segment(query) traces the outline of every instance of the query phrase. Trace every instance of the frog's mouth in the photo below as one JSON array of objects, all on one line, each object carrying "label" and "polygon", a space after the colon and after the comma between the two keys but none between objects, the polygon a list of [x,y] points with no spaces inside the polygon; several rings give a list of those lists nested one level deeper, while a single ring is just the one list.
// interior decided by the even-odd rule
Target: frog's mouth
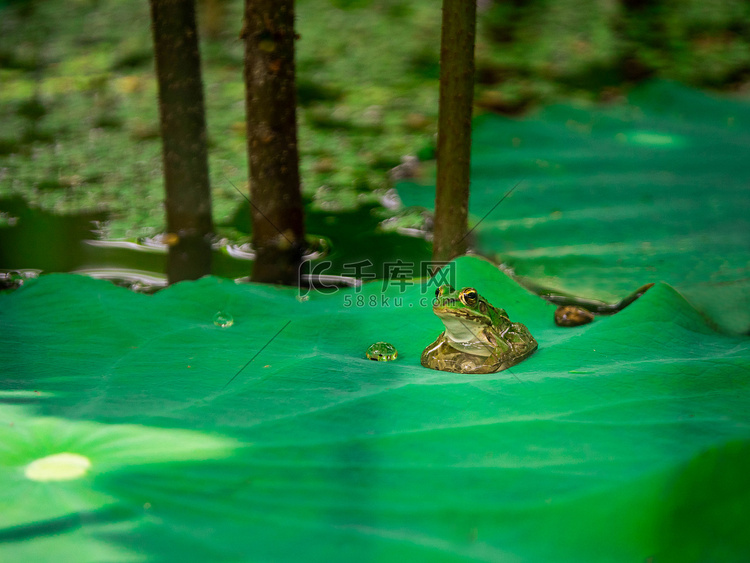
[{"label": "frog's mouth", "polygon": [[468,311],[465,313],[440,307],[434,307],[433,311],[442,321],[445,327],[445,336],[452,346],[460,350],[476,355],[490,356],[491,351],[487,346],[478,336],[491,324],[489,320],[472,314]]}]

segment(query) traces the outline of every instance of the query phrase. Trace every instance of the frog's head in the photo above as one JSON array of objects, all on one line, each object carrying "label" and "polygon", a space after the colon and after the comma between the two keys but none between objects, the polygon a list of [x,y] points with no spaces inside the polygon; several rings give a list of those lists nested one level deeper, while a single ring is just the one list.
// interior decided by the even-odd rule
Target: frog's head
[{"label": "frog's head", "polygon": [[448,285],[442,285],[436,291],[436,296],[433,307],[433,311],[441,320],[445,326],[447,335],[453,341],[466,341],[474,338],[477,332],[489,327],[498,325],[500,313],[494,307],[478,294],[477,290],[469,286],[458,291]]},{"label": "frog's head", "polygon": [[457,291],[449,285],[442,285],[436,291],[436,297],[433,306],[434,313],[442,319],[449,318],[453,319],[457,318],[465,321],[487,325],[492,325],[493,321],[490,313],[494,308],[483,298],[479,295],[475,288],[468,287]]}]

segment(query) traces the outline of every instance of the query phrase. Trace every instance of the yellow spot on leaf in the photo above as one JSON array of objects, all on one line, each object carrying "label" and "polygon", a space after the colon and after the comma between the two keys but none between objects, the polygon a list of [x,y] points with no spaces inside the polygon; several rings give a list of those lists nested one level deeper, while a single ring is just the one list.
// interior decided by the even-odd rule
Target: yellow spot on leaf
[{"label": "yellow spot on leaf", "polygon": [[69,453],[65,452],[48,456],[35,460],[25,467],[25,475],[28,479],[41,482],[54,481],[60,481],[76,479],[84,476],[92,465],[88,458],[79,454]]}]

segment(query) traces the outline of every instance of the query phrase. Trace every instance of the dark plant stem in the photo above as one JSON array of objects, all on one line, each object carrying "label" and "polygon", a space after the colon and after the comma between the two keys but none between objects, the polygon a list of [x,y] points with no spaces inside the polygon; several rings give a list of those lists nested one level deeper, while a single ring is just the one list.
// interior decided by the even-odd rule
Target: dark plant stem
[{"label": "dark plant stem", "polygon": [[251,277],[253,281],[291,285],[298,283],[299,267],[305,247],[303,212],[300,184],[296,113],[294,0],[246,0],[242,36],[245,41],[245,65],[246,105],[250,190],[253,244],[257,253]]},{"label": "dark plant stem", "polygon": [[158,84],[166,199],[168,256],[167,273],[170,284],[181,280],[196,279],[211,272],[211,238],[213,233],[207,152],[207,139],[204,104],[194,0],[150,0]]},{"label": "dark plant stem", "polygon": [[468,216],[472,108],[474,85],[474,54],[476,19],[476,3],[472,0],[443,0],[441,47],[439,114],[438,133],[436,202],[433,256],[434,261],[446,261],[465,253]]}]

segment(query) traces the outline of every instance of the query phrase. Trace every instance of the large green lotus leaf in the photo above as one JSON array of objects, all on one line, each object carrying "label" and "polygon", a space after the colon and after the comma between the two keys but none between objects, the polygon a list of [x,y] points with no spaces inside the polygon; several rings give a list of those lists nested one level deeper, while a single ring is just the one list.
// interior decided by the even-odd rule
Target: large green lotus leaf
[{"label": "large green lotus leaf", "polygon": [[[3,388],[10,390],[2,418],[17,450],[29,435],[60,446],[72,435],[92,462],[91,473],[84,479],[44,483],[44,504],[27,492],[40,485],[23,481],[25,461],[59,449],[29,443],[26,457],[3,458],[3,501],[14,509],[4,516],[0,560],[52,560],[78,545],[78,561],[302,561],[645,561],[743,561],[747,556],[750,495],[750,340],[718,334],[671,286],[659,283],[623,312],[571,330],[554,326],[552,306],[522,288],[486,260],[466,256],[452,263],[456,286],[470,285],[531,329],[541,347],[530,359],[501,373],[470,376],[421,368],[419,354],[442,330],[428,305],[436,287],[428,282],[381,283],[298,299],[296,290],[210,278],[175,285],[152,296],[135,294],[101,281],[70,275],[46,275],[1,298]],[[363,356],[368,344],[382,339],[400,350],[395,362],[371,362]],[[218,312],[235,322],[222,328],[213,322]],[[13,435],[20,423],[45,430]],[[71,512],[77,519],[54,523]]]},{"label": "large green lotus leaf", "polygon": [[[750,326],[750,195],[747,156],[750,145],[750,103],[712,96],[667,82],[653,82],[632,91],[626,103],[587,107],[556,104],[522,120],[486,114],[476,120],[472,140],[472,180],[470,206],[478,251],[512,268],[515,274],[544,287],[608,301],[618,301],[646,282],[665,281],[677,289],[694,305],[727,331],[746,334]],[[434,206],[434,188],[403,183],[398,190],[406,205]],[[487,214],[516,183],[518,189]]]}]

